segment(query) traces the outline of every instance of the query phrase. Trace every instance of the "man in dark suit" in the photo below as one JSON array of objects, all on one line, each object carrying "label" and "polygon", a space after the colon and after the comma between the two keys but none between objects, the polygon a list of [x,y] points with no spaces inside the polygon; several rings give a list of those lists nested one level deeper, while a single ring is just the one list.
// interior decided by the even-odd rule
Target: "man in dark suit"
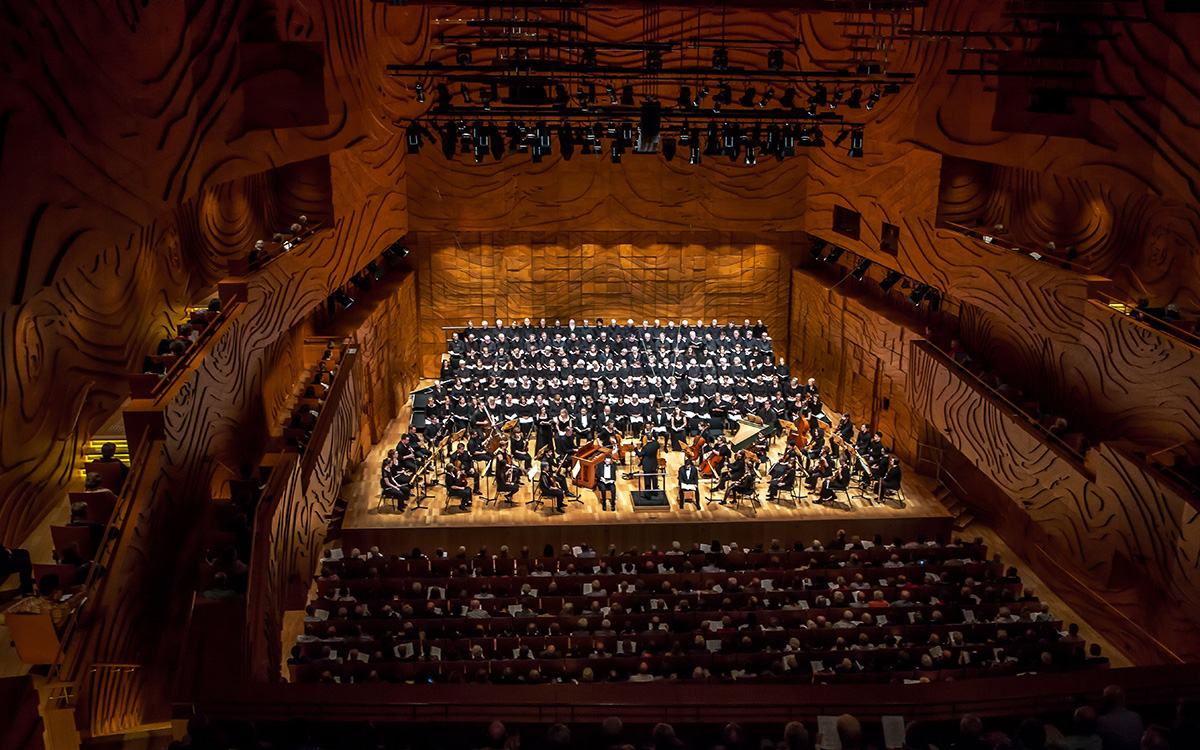
[{"label": "man in dark suit", "polygon": [[617,468],[613,463],[611,455],[607,455],[596,471],[597,491],[601,500],[602,511],[607,509],[607,502],[612,504],[611,510],[615,512],[616,500],[615,484],[617,475]]},{"label": "man in dark suit", "polygon": [[646,433],[646,444],[638,450],[638,454],[641,459],[641,467],[642,473],[648,475],[644,477],[645,482],[643,486],[647,489],[654,490],[659,489],[658,478],[659,467],[658,463],[659,443],[651,434]]},{"label": "man in dark suit", "polygon": [[544,461],[541,466],[539,481],[539,489],[543,498],[552,498],[555,502],[555,510],[560,513],[566,513],[566,492],[559,486],[550,463]]},{"label": "man in dark suit", "polygon": [[700,509],[698,484],[699,480],[699,473],[691,458],[685,458],[684,464],[680,468],[678,473],[679,489],[679,499],[681,509],[685,504],[685,492],[690,492],[697,509]]}]

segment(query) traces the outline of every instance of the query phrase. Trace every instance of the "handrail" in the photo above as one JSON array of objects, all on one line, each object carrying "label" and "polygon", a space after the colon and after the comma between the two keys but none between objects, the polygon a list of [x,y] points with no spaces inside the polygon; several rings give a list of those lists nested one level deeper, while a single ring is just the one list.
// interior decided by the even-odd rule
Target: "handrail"
[{"label": "handrail", "polygon": [[863,721],[877,721],[883,715],[901,715],[909,719],[956,719],[965,713],[993,716],[1071,710],[1081,702],[1097,701],[1107,684],[1123,685],[1130,704],[1172,704],[1179,699],[1200,696],[1200,680],[1193,665],[1162,665],[1075,672],[978,678],[959,681],[916,684],[815,684],[739,682],[733,683],[658,682],[651,686],[632,683],[526,685],[350,684],[241,684],[174,709],[176,717],[198,712],[211,719],[279,721],[296,718],[335,721],[402,721],[445,722],[478,721],[497,716],[518,716],[524,721],[596,721],[610,715],[636,716],[639,721],[719,722],[730,721],[788,721],[797,714],[851,713]]},{"label": "handrail", "polygon": [[1093,274],[1093,269],[1076,259],[1069,259],[1049,249],[1030,247],[1022,243],[1006,239],[1002,241],[1000,235],[989,235],[987,227],[971,227],[943,219],[940,223],[940,227],[949,229],[966,238],[994,248],[1005,249],[1025,255],[1036,261],[1048,260],[1057,263],[1065,270]]},{"label": "handrail", "polygon": [[[1164,334],[1171,338],[1177,339],[1190,346],[1200,349],[1200,336],[1172,325],[1169,321],[1152,316],[1148,316],[1150,321],[1136,316],[1139,311],[1136,305],[1107,293],[1099,290],[1092,290],[1090,300],[1104,307],[1133,321],[1137,324],[1155,332]],[[1198,322],[1196,318],[1180,319],[1180,321],[1196,326]]]},{"label": "handrail", "polygon": [[184,357],[173,365],[154,385],[151,391],[150,400],[161,401],[180,381],[183,373],[187,372],[192,366],[206,354],[212,343],[216,340],[219,330],[223,330],[242,308],[244,303],[236,301],[223,309],[204,329],[193,344],[186,351]]},{"label": "handrail", "polygon": [[1083,590],[1144,637],[1148,641],[1153,643],[1163,652],[1178,663],[1183,664],[1185,660],[1143,628],[1139,623],[1131,619],[1094,590],[1085,582],[1079,579],[1075,574],[1060,563],[1040,545],[1034,546],[1042,556],[1056,567],[1060,573],[1064,574],[1071,579],[1077,589]]},{"label": "handrail", "polygon": [[[273,530],[273,521],[280,504],[295,462],[298,458],[295,453],[283,453],[284,459],[273,467],[255,512],[251,552],[249,562],[247,593],[245,599],[247,608],[245,624],[249,648],[244,649],[246,674],[250,674],[258,666],[252,662],[254,650],[253,643],[262,636],[258,628],[259,624],[251,616],[251,606],[277,607],[280,603],[267,600],[266,581],[273,551],[270,546]],[[282,643],[282,632],[275,636],[275,642]]]},{"label": "handrail", "polygon": [[[136,456],[131,457],[130,472],[126,478],[120,494],[106,524],[100,547],[96,552],[84,583],[84,591],[89,592],[83,603],[70,614],[56,655],[50,666],[48,674],[53,681],[61,681],[68,645],[78,627],[81,616],[91,602],[101,599],[99,589],[92,591],[101,569],[106,570],[125,532],[125,526],[129,516],[129,511],[145,472],[149,456],[154,443],[149,436],[148,426],[144,431]],[[119,533],[114,536],[112,531],[119,526]]]},{"label": "handrail", "polygon": [[918,340],[913,343],[958,373],[961,377],[968,378],[979,389],[985,390],[985,395],[996,399],[1021,418],[1022,425],[1039,439],[1050,444],[1053,449],[1073,464],[1086,476],[1091,477],[1091,473],[1085,462],[1085,456],[1072,448],[1061,439],[1041,426],[1040,422],[1008,398],[998,392],[974,373],[947,355],[927,340]]},{"label": "handrail", "polygon": [[226,268],[232,276],[243,276],[263,270],[273,264],[277,260],[288,255],[300,245],[313,237],[317,231],[324,223],[319,221],[303,228],[301,233],[292,238],[278,242],[270,241],[264,241],[264,248],[272,251],[266,261],[257,261],[252,265],[248,260],[240,258],[231,259]]},{"label": "handrail", "polygon": [[342,396],[346,389],[358,351],[357,345],[349,344],[339,362],[337,371],[327,397],[314,426],[301,458],[301,479],[306,485],[314,467],[317,453],[313,448],[318,445],[331,428],[332,420]]}]

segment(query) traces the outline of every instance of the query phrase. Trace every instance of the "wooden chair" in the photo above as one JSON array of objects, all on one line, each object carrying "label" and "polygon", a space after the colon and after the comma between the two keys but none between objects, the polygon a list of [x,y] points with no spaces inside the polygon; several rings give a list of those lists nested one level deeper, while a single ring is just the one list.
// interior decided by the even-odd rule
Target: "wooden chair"
[{"label": "wooden chair", "polygon": [[68,587],[78,584],[76,566],[64,564],[33,564],[32,571],[35,583],[39,581],[46,575],[57,575],[61,586]]},{"label": "wooden chair", "polygon": [[82,559],[88,561],[93,559],[95,552],[93,545],[91,528],[85,526],[51,526],[51,534],[54,548],[59,557],[72,544],[76,544]]},{"label": "wooden chair", "polygon": [[120,492],[122,487],[122,472],[123,466],[120,462],[114,461],[108,462],[96,460],[86,464],[84,468],[87,473],[94,473],[101,476],[101,486],[115,493]]},{"label": "wooden chair", "polygon": [[113,492],[69,492],[69,501],[72,505],[82,502],[87,504],[87,513],[85,520],[91,523],[106,525],[112,515],[117,499]]},{"label": "wooden chair", "polygon": [[16,649],[18,657],[22,663],[33,665],[43,665],[53,663],[60,649],[60,642],[50,614],[16,613],[9,613],[5,617],[11,639]]}]

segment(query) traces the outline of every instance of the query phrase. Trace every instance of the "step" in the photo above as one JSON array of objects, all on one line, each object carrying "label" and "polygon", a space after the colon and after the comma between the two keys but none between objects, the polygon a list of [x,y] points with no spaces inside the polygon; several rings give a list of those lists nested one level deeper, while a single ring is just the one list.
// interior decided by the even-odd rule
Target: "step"
[{"label": "step", "polygon": [[957,531],[961,531],[968,527],[976,518],[970,513],[962,513],[954,518],[952,522],[952,527]]}]

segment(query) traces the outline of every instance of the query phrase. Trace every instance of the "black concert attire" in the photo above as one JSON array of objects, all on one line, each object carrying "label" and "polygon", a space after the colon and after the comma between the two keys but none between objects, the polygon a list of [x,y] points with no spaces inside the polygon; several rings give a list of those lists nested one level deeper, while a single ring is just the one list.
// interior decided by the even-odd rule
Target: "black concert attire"
[{"label": "black concert attire", "polygon": [[658,477],[659,469],[658,461],[659,445],[657,439],[650,438],[645,445],[638,450],[638,455],[641,459],[641,473],[649,475],[644,477],[643,488],[657,491],[659,487]]},{"label": "black concert attire", "polygon": [[615,486],[617,475],[617,467],[615,463],[606,461],[599,464],[596,468],[596,474],[597,492],[600,498],[602,510],[607,509],[606,502],[611,504],[611,510],[616,511],[616,491]]}]

